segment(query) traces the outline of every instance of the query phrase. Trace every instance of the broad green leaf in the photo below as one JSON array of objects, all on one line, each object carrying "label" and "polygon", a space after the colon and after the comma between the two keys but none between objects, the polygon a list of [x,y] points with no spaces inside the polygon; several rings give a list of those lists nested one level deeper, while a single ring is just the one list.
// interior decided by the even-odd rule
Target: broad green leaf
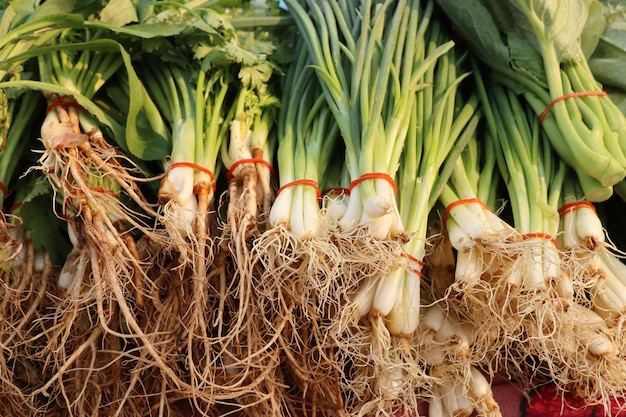
[{"label": "broad green leaf", "polygon": [[476,54],[488,65],[494,68],[509,68],[509,53],[508,48],[496,23],[489,10],[482,4],[480,0],[468,0],[464,1],[452,0],[437,0],[437,2],[444,10],[446,14],[452,21],[455,26],[455,31],[459,32],[461,36],[469,45]]},{"label": "broad green leaf", "polygon": [[138,17],[133,3],[129,0],[113,0],[108,2],[100,12],[100,21],[104,23],[116,26],[124,26],[130,23],[134,23],[138,22]]},{"label": "broad green leaf", "polygon": [[547,87],[545,71],[541,54],[534,48],[529,47],[527,39],[520,36],[518,32],[513,31],[509,33],[507,39],[509,47],[511,67],[517,71],[524,74],[543,87]]},{"label": "broad green leaf", "polygon": [[[128,76],[128,95],[130,99],[124,127],[89,98],[61,86],[37,81],[17,81],[0,83],[0,87],[4,85],[11,87],[26,88],[74,96],[78,103],[91,113],[100,123],[109,128],[113,135],[113,139],[124,151],[144,160],[160,160],[168,154],[170,146],[167,136],[163,134],[163,128],[162,121],[156,117],[158,113],[134,69],[131,57],[121,44],[111,39],[99,39],[85,43],[61,45],[66,49],[88,49],[102,51],[115,51],[120,53]],[[35,48],[29,51],[25,56],[33,56],[53,50],[59,46],[53,45],[45,47]]]},{"label": "broad green leaf", "polygon": [[589,60],[589,65],[594,75],[602,84],[621,89],[626,93],[626,78],[623,74],[626,67],[626,5],[624,2],[615,0],[604,0],[603,3],[606,22],[606,27],[604,31],[600,36],[598,44]]},{"label": "broad green leaf", "polygon": [[583,59],[579,41],[588,15],[588,0],[507,0],[506,2],[513,17],[514,30],[527,38],[529,44],[541,49],[545,47],[554,49],[560,62],[568,60],[579,60]]},{"label": "broad green leaf", "polygon": [[71,244],[67,236],[67,223],[58,217],[53,208],[53,194],[49,183],[40,177],[31,175],[19,183],[21,187],[18,201],[22,203],[15,213],[23,219],[23,227],[33,242],[35,249],[47,251],[53,264],[62,265],[71,248]]},{"label": "broad green leaf", "polygon": [[588,59],[596,48],[600,40],[600,37],[606,28],[606,23],[603,11],[603,7],[600,1],[591,0],[589,4],[589,12],[587,20],[585,23],[584,29],[581,35],[581,46],[585,57]]}]

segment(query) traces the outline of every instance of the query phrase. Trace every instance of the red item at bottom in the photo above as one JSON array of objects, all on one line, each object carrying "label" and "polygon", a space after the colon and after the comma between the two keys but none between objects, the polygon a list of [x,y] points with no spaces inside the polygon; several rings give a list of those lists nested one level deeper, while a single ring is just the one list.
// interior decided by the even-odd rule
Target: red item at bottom
[{"label": "red item at bottom", "polygon": [[616,417],[626,417],[626,404],[622,401],[612,400],[610,412],[601,405],[586,405],[584,400],[572,396],[567,394],[561,395],[558,391],[555,385],[550,384],[542,387],[532,392],[528,401],[522,401],[520,408],[521,417],[603,417],[607,416]]}]

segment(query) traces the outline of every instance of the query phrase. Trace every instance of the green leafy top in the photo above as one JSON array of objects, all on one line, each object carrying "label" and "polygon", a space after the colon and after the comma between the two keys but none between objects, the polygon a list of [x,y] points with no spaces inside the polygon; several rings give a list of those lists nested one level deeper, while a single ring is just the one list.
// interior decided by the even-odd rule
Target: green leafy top
[{"label": "green leafy top", "polygon": [[598,19],[598,2],[594,0],[469,0],[461,2],[453,0],[437,0],[461,36],[477,55],[492,68],[505,73],[516,72],[519,76],[528,78],[543,86],[547,86],[546,60],[553,56],[559,62],[585,60],[585,51],[593,47],[593,39],[602,28],[602,18]]},{"label": "green leafy top", "polygon": [[606,28],[600,35],[598,44],[589,60],[589,64],[594,75],[599,81],[606,85],[614,87],[626,92],[626,79],[623,75],[624,68],[626,67],[626,3],[619,0],[603,0],[603,12],[606,23]]}]

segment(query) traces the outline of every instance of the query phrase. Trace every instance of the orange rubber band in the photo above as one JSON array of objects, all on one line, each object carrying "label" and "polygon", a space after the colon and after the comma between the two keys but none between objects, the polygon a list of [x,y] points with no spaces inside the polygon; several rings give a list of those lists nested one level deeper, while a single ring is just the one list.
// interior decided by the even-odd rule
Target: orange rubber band
[{"label": "orange rubber band", "polygon": [[442,226],[445,228],[451,210],[456,207],[462,205],[475,203],[479,204],[486,209],[490,210],[488,206],[484,202],[477,198],[469,198],[465,199],[461,199],[453,202],[448,205],[445,209],[442,221]]},{"label": "orange rubber band", "polygon": [[556,239],[551,235],[547,233],[539,232],[535,232],[537,233],[527,233],[522,235],[523,239],[541,238],[550,241],[558,250],[558,245]]},{"label": "orange rubber band", "polygon": [[321,195],[335,194],[333,195],[339,196],[344,195],[349,196],[350,194],[350,188],[334,187],[333,188],[329,188],[324,190]]},{"label": "orange rubber band", "polygon": [[560,217],[563,217],[564,215],[581,208],[586,207],[592,209],[597,214],[596,208],[593,204],[588,201],[584,200],[580,200],[565,204],[558,209]]},{"label": "orange rubber band", "polygon": [[549,112],[554,105],[559,102],[573,97],[590,96],[596,95],[601,96],[605,96],[608,94],[603,91],[590,91],[586,92],[574,92],[558,97],[550,102],[542,112],[539,116],[540,123],[542,123]]},{"label": "orange rubber band", "polygon": [[381,179],[385,180],[390,183],[392,187],[395,195],[397,189],[396,184],[393,178],[389,175],[385,173],[379,172],[369,173],[364,174],[360,177],[358,179],[354,180],[350,183],[349,189],[351,190],[353,189],[362,182],[366,180],[377,179]]},{"label": "orange rubber band", "polygon": [[299,179],[301,180],[296,180],[286,184],[282,186],[277,190],[276,195],[277,196],[285,189],[294,186],[303,185],[307,185],[315,188],[316,192],[317,200],[320,201],[322,197],[318,184],[314,181],[309,179]]},{"label": "orange rubber band", "polygon": [[[90,190],[94,191],[94,192],[106,194],[110,196],[114,197],[119,200],[119,196],[114,192],[110,190],[106,189],[102,187],[91,187]],[[83,195],[84,193],[82,190],[78,189],[70,191],[70,195],[73,196]]]},{"label": "orange rubber band", "polygon": [[4,183],[0,181],[0,191],[2,191],[4,195],[4,197],[8,196],[9,192],[9,191],[7,187]]},{"label": "orange rubber band", "polygon": [[424,262],[416,258],[410,254],[404,252],[399,255],[406,258],[411,262],[417,264],[419,267],[419,269],[415,268],[410,268],[409,271],[414,273],[421,277],[423,277],[422,270],[425,266]]},{"label": "orange rubber band", "polygon": [[173,163],[168,167],[168,171],[179,167],[183,167],[192,168],[205,173],[209,176],[213,186],[213,191],[217,190],[216,189],[216,184],[213,172],[207,168],[203,166],[191,162],[182,161]]},{"label": "orange rubber band", "polygon": [[68,95],[60,96],[50,104],[46,108],[45,114],[48,114],[50,111],[59,106],[75,107],[80,109],[84,111],[84,107],[79,104],[76,100],[70,98],[68,101]]},{"label": "orange rubber band", "polygon": [[269,169],[271,175],[275,178],[276,174],[271,163],[263,158],[249,158],[247,159],[241,159],[233,163],[229,169],[227,173],[227,181],[229,182],[233,179],[233,175],[234,171],[239,165],[247,163],[255,163],[253,164],[259,163],[265,166]]}]

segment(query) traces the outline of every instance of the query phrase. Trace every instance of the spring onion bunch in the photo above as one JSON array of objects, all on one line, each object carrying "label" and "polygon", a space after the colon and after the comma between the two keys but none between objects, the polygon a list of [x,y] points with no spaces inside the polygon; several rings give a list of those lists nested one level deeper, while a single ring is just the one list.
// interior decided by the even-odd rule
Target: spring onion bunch
[{"label": "spring onion bunch", "polygon": [[[140,351],[167,373],[169,369],[141,328],[136,309],[143,305],[145,293],[145,274],[137,249],[133,230],[150,234],[147,219],[156,215],[138,187],[143,175],[129,157],[105,138],[105,134],[113,132],[121,145],[125,145],[125,129],[104,113],[93,101],[104,85],[121,67],[131,71],[128,54],[118,42],[106,38],[105,33],[84,28],[74,28],[75,22],[71,19],[69,27],[57,32],[53,43],[30,49],[22,55],[27,59],[35,56],[40,79],[8,81],[6,85],[43,91],[49,101],[41,126],[40,138],[44,149],[37,168],[46,176],[58,199],[55,213],[66,221],[69,238],[73,247],[57,277],[58,301],[45,311],[45,320],[55,324],[44,330],[46,341],[39,354],[51,362],[50,373],[38,388],[32,391],[31,396],[60,395],[63,389],[57,385],[59,380],[71,381],[74,387],[85,387],[92,382],[79,370],[94,350],[100,351],[98,390],[77,389],[66,396],[66,406],[81,414],[90,415],[109,399],[95,393],[106,385],[101,380],[113,380],[117,387],[107,393],[131,391],[138,377],[137,373],[126,380],[118,378],[123,366],[119,357],[112,353],[120,348],[123,339],[134,339],[141,347]],[[138,363],[129,359],[125,364],[131,368]],[[123,402],[113,407],[123,407]]]},{"label": "spring onion bunch", "polygon": [[[439,198],[445,209],[439,227],[444,234],[438,238],[438,245],[429,256],[430,289],[435,297],[443,297],[450,286],[462,293],[475,290],[479,292],[490,286],[484,279],[508,270],[514,261],[507,248],[507,242],[515,242],[520,240],[519,232],[492,210],[496,205],[496,186],[499,178],[496,166],[496,156],[493,144],[487,141],[480,142],[473,136],[456,162],[447,184],[445,184]],[[451,263],[449,253],[452,247],[456,253],[455,263]]]},{"label": "spring onion bunch", "polygon": [[[176,265],[171,274],[173,278],[172,284],[161,281],[159,271],[149,271],[155,287],[164,289],[166,296],[153,295],[146,309],[156,319],[145,325],[154,338],[154,345],[166,346],[173,334],[183,342],[178,356],[165,351],[161,354],[169,359],[168,364],[172,369],[177,370],[177,361],[184,361],[189,372],[191,390],[201,392],[201,387],[214,384],[214,371],[210,366],[198,367],[197,354],[205,358],[213,349],[207,349],[210,327],[206,322],[208,312],[215,308],[210,302],[208,277],[215,268],[212,262],[214,255],[214,246],[209,235],[209,212],[212,208],[212,190],[214,179],[205,180],[204,176],[212,176],[217,160],[199,162],[203,150],[204,124],[197,120],[204,120],[204,83],[194,81],[201,73],[199,64],[182,68],[174,64],[166,66],[148,61],[146,66],[140,69],[148,91],[162,115],[170,134],[172,150],[164,162],[165,171],[158,190],[158,202],[161,208],[158,219],[161,231],[166,237],[166,246],[143,244],[150,249],[148,257],[158,263],[160,259],[167,259]],[[220,97],[219,88],[211,98]],[[218,118],[222,108],[218,105]],[[196,93],[196,88],[200,89],[201,95]],[[217,132],[220,124],[215,123]],[[199,208],[201,198],[203,209]]]},{"label": "spring onion bunch", "polygon": [[323,222],[320,217],[320,204],[322,196],[319,183],[334,151],[338,130],[332,114],[324,101],[324,95],[315,76],[314,70],[310,67],[309,54],[304,43],[298,42],[300,50],[297,61],[293,64],[286,80],[285,95],[281,103],[278,126],[279,144],[278,149],[279,191],[271,208],[269,220],[271,227],[283,226],[299,239],[303,240],[315,238],[324,235]]},{"label": "spring onion bunch", "polygon": [[420,353],[425,361],[429,374],[435,377],[428,401],[429,415],[469,415],[474,412],[484,416],[501,416],[499,406],[494,398],[489,381],[478,368],[479,363],[473,355],[473,343],[476,332],[474,326],[457,315],[453,309],[447,309],[444,305],[445,301],[430,304],[421,310],[420,334],[423,336],[419,339]]},{"label": "spring onion bunch", "polygon": [[451,43],[443,45],[421,63],[411,58],[411,48],[415,41],[415,32],[407,33],[410,18],[404,1],[396,2],[384,6],[371,2],[352,4],[338,2],[322,3],[307,2],[307,8],[291,0],[287,4],[304,36],[328,102],[338,124],[346,149],[346,163],[351,179],[351,192],[347,210],[339,222],[337,233],[351,234],[358,230],[365,230],[366,235],[377,239],[404,240],[406,237],[395,199],[395,175],[406,136],[407,124],[419,78],[441,54],[451,47]]},{"label": "spring onion bunch", "polygon": [[[562,269],[555,237],[558,231],[558,204],[566,166],[554,154],[539,126],[538,120],[528,110],[514,93],[499,86],[492,86],[487,93],[481,79],[477,77],[479,91],[483,102],[487,124],[486,140],[493,141],[498,167],[505,182],[511,207],[513,224],[520,236],[508,245],[508,250],[515,258],[496,279],[507,282],[505,286],[498,286],[490,301],[491,308],[498,313],[503,324],[500,330],[510,340],[517,340],[519,345],[532,344],[532,339],[525,340],[519,329],[524,329],[539,340],[552,340],[551,328],[565,316],[565,306],[573,296],[571,280]],[[491,336],[500,337],[499,333]]]},{"label": "spring onion bunch", "polygon": [[606,324],[610,327],[621,327],[626,307],[623,297],[626,289],[624,275],[626,269],[620,259],[622,255],[609,239],[594,205],[584,199],[584,195],[580,186],[573,175],[568,175],[565,179],[559,211],[560,219],[559,247],[564,251],[563,261],[564,267],[572,278],[577,302],[586,307],[590,308],[605,320]]},{"label": "spring onion bunch", "polygon": [[[477,96],[463,97],[459,87],[467,74],[462,73],[461,59],[453,49],[440,56],[435,65],[426,71],[420,81],[423,86],[416,93],[398,175],[398,205],[403,223],[410,239],[402,245],[402,252],[398,253],[396,268],[380,276],[374,276],[364,281],[353,301],[360,317],[366,317],[360,326],[365,334],[370,334],[371,349],[378,359],[369,366],[375,369],[369,376],[376,375],[381,398],[398,397],[398,403],[407,398],[406,406],[411,406],[411,398],[415,396],[415,386],[424,385],[426,380],[418,353],[409,354],[415,345],[412,340],[421,338],[416,332],[420,319],[421,290],[424,258],[426,250],[429,215],[460,153],[472,136],[478,123],[478,101]],[[449,40],[435,20],[428,20],[432,12],[433,3],[427,3],[423,10],[424,22],[429,22],[428,27],[424,27],[424,43],[415,48],[417,61],[422,61],[441,45]]]},{"label": "spring onion bunch", "polygon": [[[277,133],[278,145],[277,153],[278,189],[269,214],[269,228],[255,240],[252,255],[258,260],[260,276],[255,282],[255,290],[259,295],[260,308],[269,323],[286,323],[279,338],[281,351],[298,387],[313,404],[322,401],[330,407],[337,407],[342,398],[337,398],[337,366],[332,359],[333,349],[327,345],[322,323],[334,314],[334,304],[329,298],[339,281],[339,255],[335,246],[329,242],[326,215],[322,208],[322,190],[328,176],[327,170],[338,140],[338,127],[326,102],[314,70],[310,65],[309,51],[299,37],[294,43],[299,52],[290,66],[284,82],[284,90],[278,113]],[[324,196],[328,200],[338,198],[334,196]]]},{"label": "spring onion bunch", "polygon": [[602,89],[590,70],[585,52],[602,31],[603,25],[599,3],[595,1],[568,0],[560,2],[515,0],[503,2],[482,0],[460,3],[442,0],[438,2],[457,28],[459,34],[478,57],[495,72],[494,78],[521,93],[540,119],[552,146],[563,160],[576,171],[587,199],[591,201],[603,201],[610,197],[613,186],[621,181],[626,173],[623,143],[625,117]]},{"label": "spring onion bunch", "polygon": [[[554,381],[563,390],[569,389],[607,405],[610,396],[623,389],[623,384],[616,376],[626,364],[615,355],[617,343],[614,331],[588,306],[579,304],[574,296],[574,278],[568,275],[561,261],[562,256],[555,237],[560,229],[558,212],[566,170],[563,162],[557,158],[539,126],[539,121],[523,105],[514,92],[493,85],[487,96],[489,101],[484,101],[486,117],[491,128],[488,139],[495,139],[497,149],[498,165],[505,180],[511,205],[514,226],[522,233],[519,256],[514,268],[520,267],[520,281],[516,283],[523,291],[510,293],[508,311],[513,311],[525,332],[511,328],[516,345],[509,353],[508,365],[518,369],[529,383],[540,383],[543,378]],[[530,356],[540,363],[531,377],[526,367]]]},{"label": "spring onion bunch", "polygon": [[[403,245],[403,257],[407,258],[407,266],[396,270],[392,274],[400,273],[400,280],[385,278],[380,281],[373,296],[371,313],[386,317],[386,324],[392,335],[409,336],[416,331],[419,313],[419,284],[411,291],[413,285],[419,283],[427,244],[427,230],[429,222],[429,214],[437,201],[442,187],[446,182],[461,151],[471,139],[479,119],[477,112],[478,102],[476,95],[466,100],[460,93],[459,87],[466,74],[458,74],[460,59],[452,50],[440,57],[436,66],[428,71],[421,81],[426,87],[418,91],[398,178],[399,189],[398,202],[402,219],[406,229],[412,238]],[[434,21],[430,26],[427,38],[430,42],[426,51],[427,55],[446,39]],[[393,290],[392,281],[399,285]]]}]

